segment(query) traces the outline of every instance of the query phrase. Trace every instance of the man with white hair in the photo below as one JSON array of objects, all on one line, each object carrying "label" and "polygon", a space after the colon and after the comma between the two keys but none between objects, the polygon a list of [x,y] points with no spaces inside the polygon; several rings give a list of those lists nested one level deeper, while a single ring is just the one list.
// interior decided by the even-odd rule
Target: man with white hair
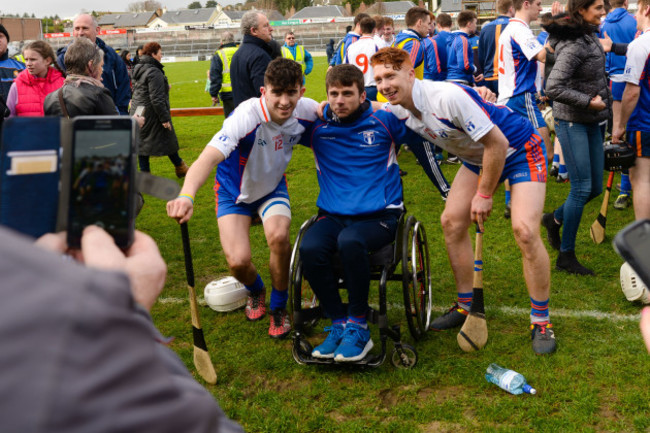
[{"label": "man with white hair", "polygon": [[[95,18],[88,14],[81,14],[73,21],[73,37],[85,37],[98,46],[104,53],[104,61],[102,77],[102,81],[105,88],[109,90],[119,113],[126,115],[128,114],[128,107],[131,96],[130,80],[128,74],[126,66],[117,53],[101,39],[97,36],[100,30],[100,28]],[[65,70],[64,57],[68,46],[60,48],[57,52],[57,60],[62,69]]]},{"label": "man with white hair", "polygon": [[266,69],[272,58],[272,47],[268,44],[272,39],[272,28],[266,15],[259,11],[249,11],[243,15],[241,22],[241,30],[243,37],[241,46],[233,56],[230,71],[231,71],[234,106],[237,107],[240,103],[252,98],[261,96],[261,89],[264,85],[264,76]]}]

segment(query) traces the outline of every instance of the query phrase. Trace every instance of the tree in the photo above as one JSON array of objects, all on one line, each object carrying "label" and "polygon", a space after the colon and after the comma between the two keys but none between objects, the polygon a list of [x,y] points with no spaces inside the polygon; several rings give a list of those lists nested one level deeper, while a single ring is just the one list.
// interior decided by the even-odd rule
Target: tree
[{"label": "tree", "polygon": [[218,4],[217,1],[213,0],[208,0],[205,5],[205,8],[212,8],[217,7]]},{"label": "tree", "polygon": [[202,6],[200,2],[198,1],[194,1],[188,5],[187,8],[190,9],[198,9],[202,8]]},{"label": "tree", "polygon": [[155,11],[159,9],[162,9],[162,5],[159,1],[153,0],[145,0],[144,3],[144,11]]}]

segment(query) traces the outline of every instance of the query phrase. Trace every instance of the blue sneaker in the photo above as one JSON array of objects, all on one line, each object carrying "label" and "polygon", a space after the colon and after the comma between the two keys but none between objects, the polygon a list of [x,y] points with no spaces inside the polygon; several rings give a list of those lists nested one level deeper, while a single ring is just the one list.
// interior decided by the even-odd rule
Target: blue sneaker
[{"label": "blue sneaker", "polygon": [[315,348],[312,352],[312,357],[319,358],[330,359],[334,357],[334,353],[341,342],[343,334],[345,330],[344,326],[340,324],[336,325],[332,325],[331,327],[326,327],[324,331],[330,331],[329,335],[328,335],[323,343]]},{"label": "blue sneaker", "polygon": [[357,324],[350,322],[348,322],[344,331],[342,341],[334,353],[334,360],[346,362],[358,361],[364,358],[373,347],[373,343],[370,337],[370,333],[369,329],[365,329]]}]

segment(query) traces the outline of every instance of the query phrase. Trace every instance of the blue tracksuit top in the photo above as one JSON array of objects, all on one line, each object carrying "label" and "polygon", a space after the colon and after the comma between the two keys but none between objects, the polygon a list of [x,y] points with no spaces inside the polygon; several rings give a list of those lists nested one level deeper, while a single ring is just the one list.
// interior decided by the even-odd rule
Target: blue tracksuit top
[{"label": "blue tracksuit top", "polygon": [[[606,17],[601,28],[601,34],[605,31],[614,43],[629,43],[634,39],[637,30],[635,18],[631,15],[623,8],[615,8]],[[621,74],[624,72],[626,57],[607,52],[606,57],[606,70],[610,75]]]},{"label": "blue tracksuit top", "polygon": [[509,24],[510,17],[506,16],[499,16],[495,20],[483,25],[479,38],[478,52],[479,62],[481,64],[485,81],[492,81],[498,79],[498,70],[496,66],[498,61],[496,55],[497,46],[499,37],[504,28]]},{"label": "blue tracksuit top", "polygon": [[469,35],[463,32],[456,32],[451,42],[448,53],[448,64],[447,81],[462,81],[471,85],[475,82],[473,75],[476,70],[473,59],[473,51],[469,39]]},{"label": "blue tracksuit top", "polygon": [[425,38],[423,41],[425,49],[425,60],[424,79],[429,79],[435,81],[442,81],[446,80],[447,76],[448,48],[452,36],[451,32],[441,31],[439,33],[432,37]]}]

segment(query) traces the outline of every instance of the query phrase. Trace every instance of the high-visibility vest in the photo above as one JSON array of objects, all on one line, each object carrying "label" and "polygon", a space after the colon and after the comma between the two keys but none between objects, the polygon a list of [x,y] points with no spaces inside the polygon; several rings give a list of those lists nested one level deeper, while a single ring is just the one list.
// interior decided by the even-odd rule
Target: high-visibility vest
[{"label": "high-visibility vest", "polygon": [[304,46],[300,45],[296,45],[296,58],[294,58],[290,50],[285,46],[281,46],[282,56],[285,58],[293,60],[297,62],[301,65],[303,75],[306,69],[305,55],[305,51]]},{"label": "high-visibility vest", "polygon": [[[414,66],[415,74],[416,78],[421,80],[423,79],[424,65],[424,60],[421,64],[416,67]],[[416,41],[421,43],[423,42],[415,38],[407,38],[396,44],[394,42],[393,46],[402,49],[407,42],[412,41]]]},{"label": "high-visibility vest", "polygon": [[216,53],[219,57],[222,63],[222,86],[220,92],[232,92],[232,85],[230,73],[230,66],[232,58],[239,47],[227,47],[219,49]]}]

